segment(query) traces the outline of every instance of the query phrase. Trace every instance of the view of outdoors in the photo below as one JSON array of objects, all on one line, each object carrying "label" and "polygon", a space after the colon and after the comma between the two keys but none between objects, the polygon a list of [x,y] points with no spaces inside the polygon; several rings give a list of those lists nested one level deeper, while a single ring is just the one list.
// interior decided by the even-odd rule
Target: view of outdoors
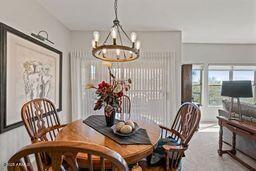
[{"label": "view of outdoors", "polygon": [[[254,76],[255,72],[254,70],[239,70],[241,71],[234,70],[233,73],[233,80],[251,80],[252,82],[252,84],[253,94],[255,93],[255,82],[256,80],[254,80]],[[255,104],[256,102],[254,94],[253,97],[254,98],[241,98],[241,102],[249,103],[251,104]]]},{"label": "view of outdoors", "polygon": [[[211,106],[220,106],[222,103],[222,99],[225,98],[220,95],[221,93],[221,89],[222,81],[237,80],[251,80],[252,82],[253,88],[253,92],[255,92],[254,77],[255,71],[255,67],[247,66],[223,66],[223,68],[220,67],[222,66],[209,66],[208,75],[208,104]],[[255,98],[241,98],[241,102],[243,102],[253,104],[255,103]]]},{"label": "view of outdoors", "polygon": [[223,96],[222,98],[221,94],[221,89],[222,81],[228,81],[229,79],[229,71],[221,70],[218,71],[214,70],[209,70],[208,73],[208,102],[210,106],[220,106],[222,103]]},{"label": "view of outdoors", "polygon": [[[255,82],[254,78],[256,77],[256,66],[235,66],[227,65],[223,66],[215,65],[210,65],[208,69],[208,105],[211,106],[221,106],[222,104],[222,99],[227,98],[228,100],[228,97],[222,97],[221,94],[221,89],[222,81],[237,80],[251,80],[252,82],[253,94],[255,94]],[[195,103],[202,104],[202,78],[203,70],[201,65],[193,65],[192,78],[192,94],[193,102]],[[252,104],[256,104],[256,100],[255,96],[252,98],[240,98],[241,102],[243,102]]]},{"label": "view of outdoors", "polygon": [[202,77],[201,79],[202,75],[202,69],[193,69],[192,74],[192,99],[194,103],[201,104],[202,102]]}]

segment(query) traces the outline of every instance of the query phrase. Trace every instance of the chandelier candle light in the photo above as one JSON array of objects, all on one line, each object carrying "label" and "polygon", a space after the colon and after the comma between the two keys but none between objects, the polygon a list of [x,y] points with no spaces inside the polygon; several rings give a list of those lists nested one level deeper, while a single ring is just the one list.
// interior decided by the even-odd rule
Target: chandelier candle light
[{"label": "chandelier candle light", "polygon": [[[105,39],[101,45],[99,42],[100,38],[100,34],[98,31],[94,31],[93,35],[94,39],[92,41],[92,52],[93,56],[99,59],[104,61],[115,62],[126,62],[134,60],[139,58],[141,43],[141,42],[137,40],[137,34],[134,32],[132,32],[129,37],[128,35],[123,28],[118,19],[117,10],[118,6],[117,5],[117,0],[115,0],[114,4],[115,18],[113,22],[114,25],[112,27],[110,31]],[[128,42],[131,46],[127,46]]]}]

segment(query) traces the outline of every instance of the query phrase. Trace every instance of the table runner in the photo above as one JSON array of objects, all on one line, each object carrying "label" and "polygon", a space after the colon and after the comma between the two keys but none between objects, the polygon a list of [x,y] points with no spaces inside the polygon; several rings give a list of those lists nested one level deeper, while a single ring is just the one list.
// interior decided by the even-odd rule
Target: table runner
[{"label": "table runner", "polygon": [[[128,137],[122,137],[117,135],[113,133],[113,130],[109,127],[106,126],[105,117],[104,115],[92,115],[83,121],[83,122],[97,131],[113,140],[122,145],[151,145],[151,142],[146,130],[142,128],[141,128],[134,134]],[[116,119],[115,122],[116,122],[120,121]]]}]

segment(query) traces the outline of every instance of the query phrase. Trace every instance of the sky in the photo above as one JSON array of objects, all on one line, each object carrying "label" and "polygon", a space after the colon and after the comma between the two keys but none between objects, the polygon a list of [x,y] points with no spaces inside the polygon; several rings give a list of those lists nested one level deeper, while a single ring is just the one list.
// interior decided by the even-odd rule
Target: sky
[{"label": "sky", "polygon": [[[252,80],[253,82],[254,78],[254,71],[234,71],[233,74],[233,80]],[[208,77],[210,78],[214,77],[217,81],[229,80],[229,71],[209,71],[209,73]],[[198,70],[194,72],[193,73],[192,77],[193,81],[194,82],[199,82],[200,78],[200,73]]]}]

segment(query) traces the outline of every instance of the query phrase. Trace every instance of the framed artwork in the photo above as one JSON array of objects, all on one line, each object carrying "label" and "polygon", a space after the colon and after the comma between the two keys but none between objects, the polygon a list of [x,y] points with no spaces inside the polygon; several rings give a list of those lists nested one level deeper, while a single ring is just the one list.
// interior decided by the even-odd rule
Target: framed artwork
[{"label": "framed artwork", "polygon": [[36,98],[48,98],[55,104],[58,111],[62,111],[62,52],[47,45],[19,31],[4,24],[0,23],[0,132],[2,133],[22,125],[21,114],[21,109],[24,103]]}]

